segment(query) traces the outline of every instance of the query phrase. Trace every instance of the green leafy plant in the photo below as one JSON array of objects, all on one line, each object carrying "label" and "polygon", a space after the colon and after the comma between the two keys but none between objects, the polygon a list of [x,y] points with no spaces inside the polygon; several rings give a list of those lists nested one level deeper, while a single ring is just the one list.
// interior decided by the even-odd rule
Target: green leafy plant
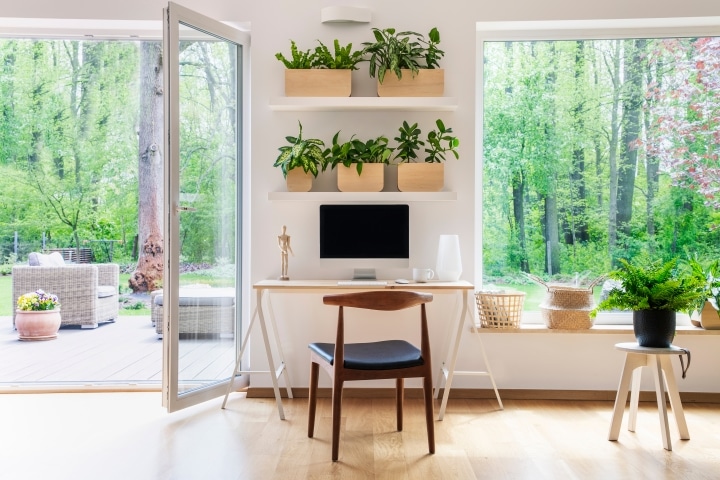
[{"label": "green leafy plant", "polygon": [[704,289],[696,307],[697,311],[701,311],[704,306],[705,301],[712,300],[716,309],[720,306],[720,260],[714,260],[704,265],[696,258],[690,258],[689,264],[695,275],[705,280]]},{"label": "green leafy plant", "polygon": [[315,48],[313,63],[313,68],[343,69],[358,70],[357,64],[363,61],[364,59],[362,50],[352,50],[352,42],[344,47],[340,46],[339,42],[336,38],[333,43],[335,52],[331,52],[322,42],[318,40],[319,46]]},{"label": "green leafy plant", "polygon": [[371,77],[376,78],[382,84],[388,70],[394,72],[398,78],[402,78],[401,69],[408,69],[412,71],[413,75],[417,73],[419,69],[433,69],[439,67],[439,61],[444,56],[444,52],[437,47],[440,42],[440,35],[436,27],[430,30],[428,41],[422,34],[411,31],[396,32],[394,28],[379,29],[373,27],[374,42],[364,42],[364,54],[369,56],[369,72]]},{"label": "green leafy plant", "polygon": [[21,311],[41,311],[52,310],[61,306],[56,295],[47,293],[40,289],[39,289],[34,292],[27,293],[20,296],[17,301],[17,309]]},{"label": "green leafy plant", "polygon": [[349,167],[355,163],[358,175],[362,173],[363,163],[381,163],[388,164],[393,151],[389,146],[389,139],[383,135],[363,141],[352,136],[347,142],[339,143],[338,140],[340,132],[338,131],[333,137],[331,147],[326,150],[325,154],[329,164],[334,168],[340,164]]},{"label": "green leafy plant", "polygon": [[459,139],[451,134],[453,133],[452,128],[447,128],[444,124],[441,119],[436,119],[436,125],[437,129],[429,131],[424,142],[420,139],[421,131],[417,123],[410,125],[405,120],[399,130],[400,135],[393,139],[399,143],[395,149],[397,153],[395,157],[401,162],[415,162],[418,158],[418,152],[421,147],[428,145],[424,150],[427,155],[424,160],[427,163],[440,163],[446,160],[446,155],[449,151],[456,159],[460,159],[457,149],[459,145]]},{"label": "green leafy plant", "polygon": [[299,133],[297,137],[290,136],[284,137],[290,145],[279,147],[280,154],[277,158],[273,166],[280,167],[286,179],[289,171],[295,168],[301,168],[306,172],[312,173],[316,178],[320,170],[324,171],[327,166],[327,161],[326,150],[322,150],[325,145],[323,141],[318,139],[302,139],[302,125],[299,121]]},{"label": "green leafy plant", "polygon": [[343,69],[358,70],[357,64],[364,61],[364,50],[352,50],[352,43],[342,47],[336,38],[333,43],[334,50],[331,52],[327,46],[318,40],[319,46],[312,50],[310,49],[302,51],[298,48],[295,42],[291,40],[290,60],[281,52],[276,53],[275,57],[284,64],[287,69]]},{"label": "green leafy plant", "polygon": [[679,265],[678,259],[674,258],[666,262],[643,259],[637,259],[633,264],[621,258],[619,268],[609,273],[608,277],[615,280],[619,280],[621,284],[610,291],[607,297],[598,304],[590,313],[591,317],[595,317],[598,311],[615,309],[630,310],[660,310],[683,311],[691,312],[705,293],[705,279],[695,271],[685,265]]},{"label": "green leafy plant", "polygon": [[316,53],[309,49],[305,51],[300,51],[295,42],[291,40],[291,59],[287,59],[283,54],[279,52],[275,54],[275,57],[284,64],[287,69],[308,69],[313,68],[313,64],[316,60]]}]

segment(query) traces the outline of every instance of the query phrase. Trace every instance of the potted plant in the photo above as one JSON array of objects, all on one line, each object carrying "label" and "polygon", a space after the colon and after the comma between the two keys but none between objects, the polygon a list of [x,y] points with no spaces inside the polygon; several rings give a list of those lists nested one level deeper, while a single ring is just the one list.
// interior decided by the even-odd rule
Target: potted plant
[{"label": "potted plant", "polygon": [[371,77],[378,79],[378,96],[442,96],[444,92],[444,70],[439,68],[439,62],[445,53],[437,47],[440,42],[440,35],[436,27],[431,29],[426,40],[424,36],[412,31],[397,32],[394,28],[379,29],[373,28],[374,42],[364,42],[364,54],[369,56],[369,72]]},{"label": "potted plant", "polygon": [[[395,159],[399,161],[398,166],[398,190],[403,191],[426,192],[441,191],[444,185],[444,162],[448,153],[459,159],[457,148],[459,144],[458,138],[452,135],[452,128],[447,128],[441,119],[436,119],[436,125],[437,129],[431,130],[426,136],[424,141],[420,139],[421,131],[416,122],[412,126],[405,120],[399,130],[399,135],[393,139],[398,143],[395,149],[396,154]],[[418,153],[421,147],[425,147],[424,151],[426,155],[423,162],[419,162]]]},{"label": "potted plant", "polygon": [[609,278],[620,281],[620,285],[613,288],[591,313],[591,317],[596,316],[598,310],[620,309],[633,311],[633,323],[635,335],[640,346],[653,347],[667,347],[671,345],[675,332],[677,311],[692,311],[705,293],[705,279],[692,269],[678,263],[678,259],[674,258],[666,262],[640,259],[633,264],[621,258],[620,267],[608,274]]},{"label": "potted plant", "polygon": [[278,148],[280,153],[273,166],[281,168],[283,174],[286,179],[288,191],[293,192],[308,192],[312,186],[312,179],[317,177],[320,170],[324,171],[327,166],[326,150],[323,150],[324,142],[318,139],[303,139],[302,134],[302,125],[298,120],[299,128],[299,133],[297,137],[290,136],[284,137],[289,144]]},{"label": "potted plant", "polygon": [[319,46],[312,50],[300,51],[295,43],[291,41],[290,60],[281,53],[276,53],[275,57],[285,65],[285,96],[319,96],[334,97],[351,96],[351,71],[358,69],[357,64],[363,61],[363,50],[352,50],[352,43],[341,48],[339,41],[335,38],[333,53],[329,50],[327,46],[318,40]]},{"label": "potted plant", "polygon": [[57,296],[39,289],[34,292],[27,293],[22,295],[18,298],[15,321],[15,326],[18,332],[19,339],[27,341],[50,340],[57,338],[57,333],[61,323],[60,308],[60,304]]},{"label": "potted plant", "polygon": [[707,330],[720,329],[720,313],[718,310],[720,306],[720,260],[716,260],[704,265],[695,258],[690,260],[690,265],[696,274],[705,280],[704,291],[697,305],[697,310],[700,314],[700,326]]},{"label": "potted plant", "polygon": [[331,147],[325,152],[331,168],[338,168],[338,190],[345,192],[372,191],[382,191],[384,184],[384,168],[389,162],[393,149],[389,147],[389,139],[383,135],[363,141],[352,136],[347,142],[338,143],[339,131],[333,137]]}]

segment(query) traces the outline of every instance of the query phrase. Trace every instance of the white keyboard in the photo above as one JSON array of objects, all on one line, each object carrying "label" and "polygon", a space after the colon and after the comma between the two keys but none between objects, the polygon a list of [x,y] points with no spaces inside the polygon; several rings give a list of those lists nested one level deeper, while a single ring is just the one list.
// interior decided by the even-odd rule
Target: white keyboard
[{"label": "white keyboard", "polygon": [[338,286],[387,286],[387,281],[371,280],[342,280],[338,282]]}]

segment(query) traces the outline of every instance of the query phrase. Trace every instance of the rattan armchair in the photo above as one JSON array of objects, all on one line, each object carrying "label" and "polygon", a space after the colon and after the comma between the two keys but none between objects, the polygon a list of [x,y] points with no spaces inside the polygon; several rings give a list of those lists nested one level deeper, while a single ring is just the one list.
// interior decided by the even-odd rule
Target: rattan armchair
[{"label": "rattan armchair", "polygon": [[[15,305],[20,295],[40,289],[58,296],[61,306],[62,326],[78,325],[84,328],[96,328],[99,323],[114,321],[119,315],[119,266],[115,264],[78,264],[62,266],[14,266],[12,272],[13,294],[13,305]],[[13,326],[15,321],[15,311],[13,307]]]}]

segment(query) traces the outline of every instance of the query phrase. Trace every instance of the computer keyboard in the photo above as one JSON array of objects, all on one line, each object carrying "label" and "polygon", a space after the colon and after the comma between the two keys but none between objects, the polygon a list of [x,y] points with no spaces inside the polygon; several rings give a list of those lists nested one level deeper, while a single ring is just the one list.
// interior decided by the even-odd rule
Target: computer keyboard
[{"label": "computer keyboard", "polygon": [[387,286],[387,281],[371,280],[342,280],[338,282],[338,286]]}]

